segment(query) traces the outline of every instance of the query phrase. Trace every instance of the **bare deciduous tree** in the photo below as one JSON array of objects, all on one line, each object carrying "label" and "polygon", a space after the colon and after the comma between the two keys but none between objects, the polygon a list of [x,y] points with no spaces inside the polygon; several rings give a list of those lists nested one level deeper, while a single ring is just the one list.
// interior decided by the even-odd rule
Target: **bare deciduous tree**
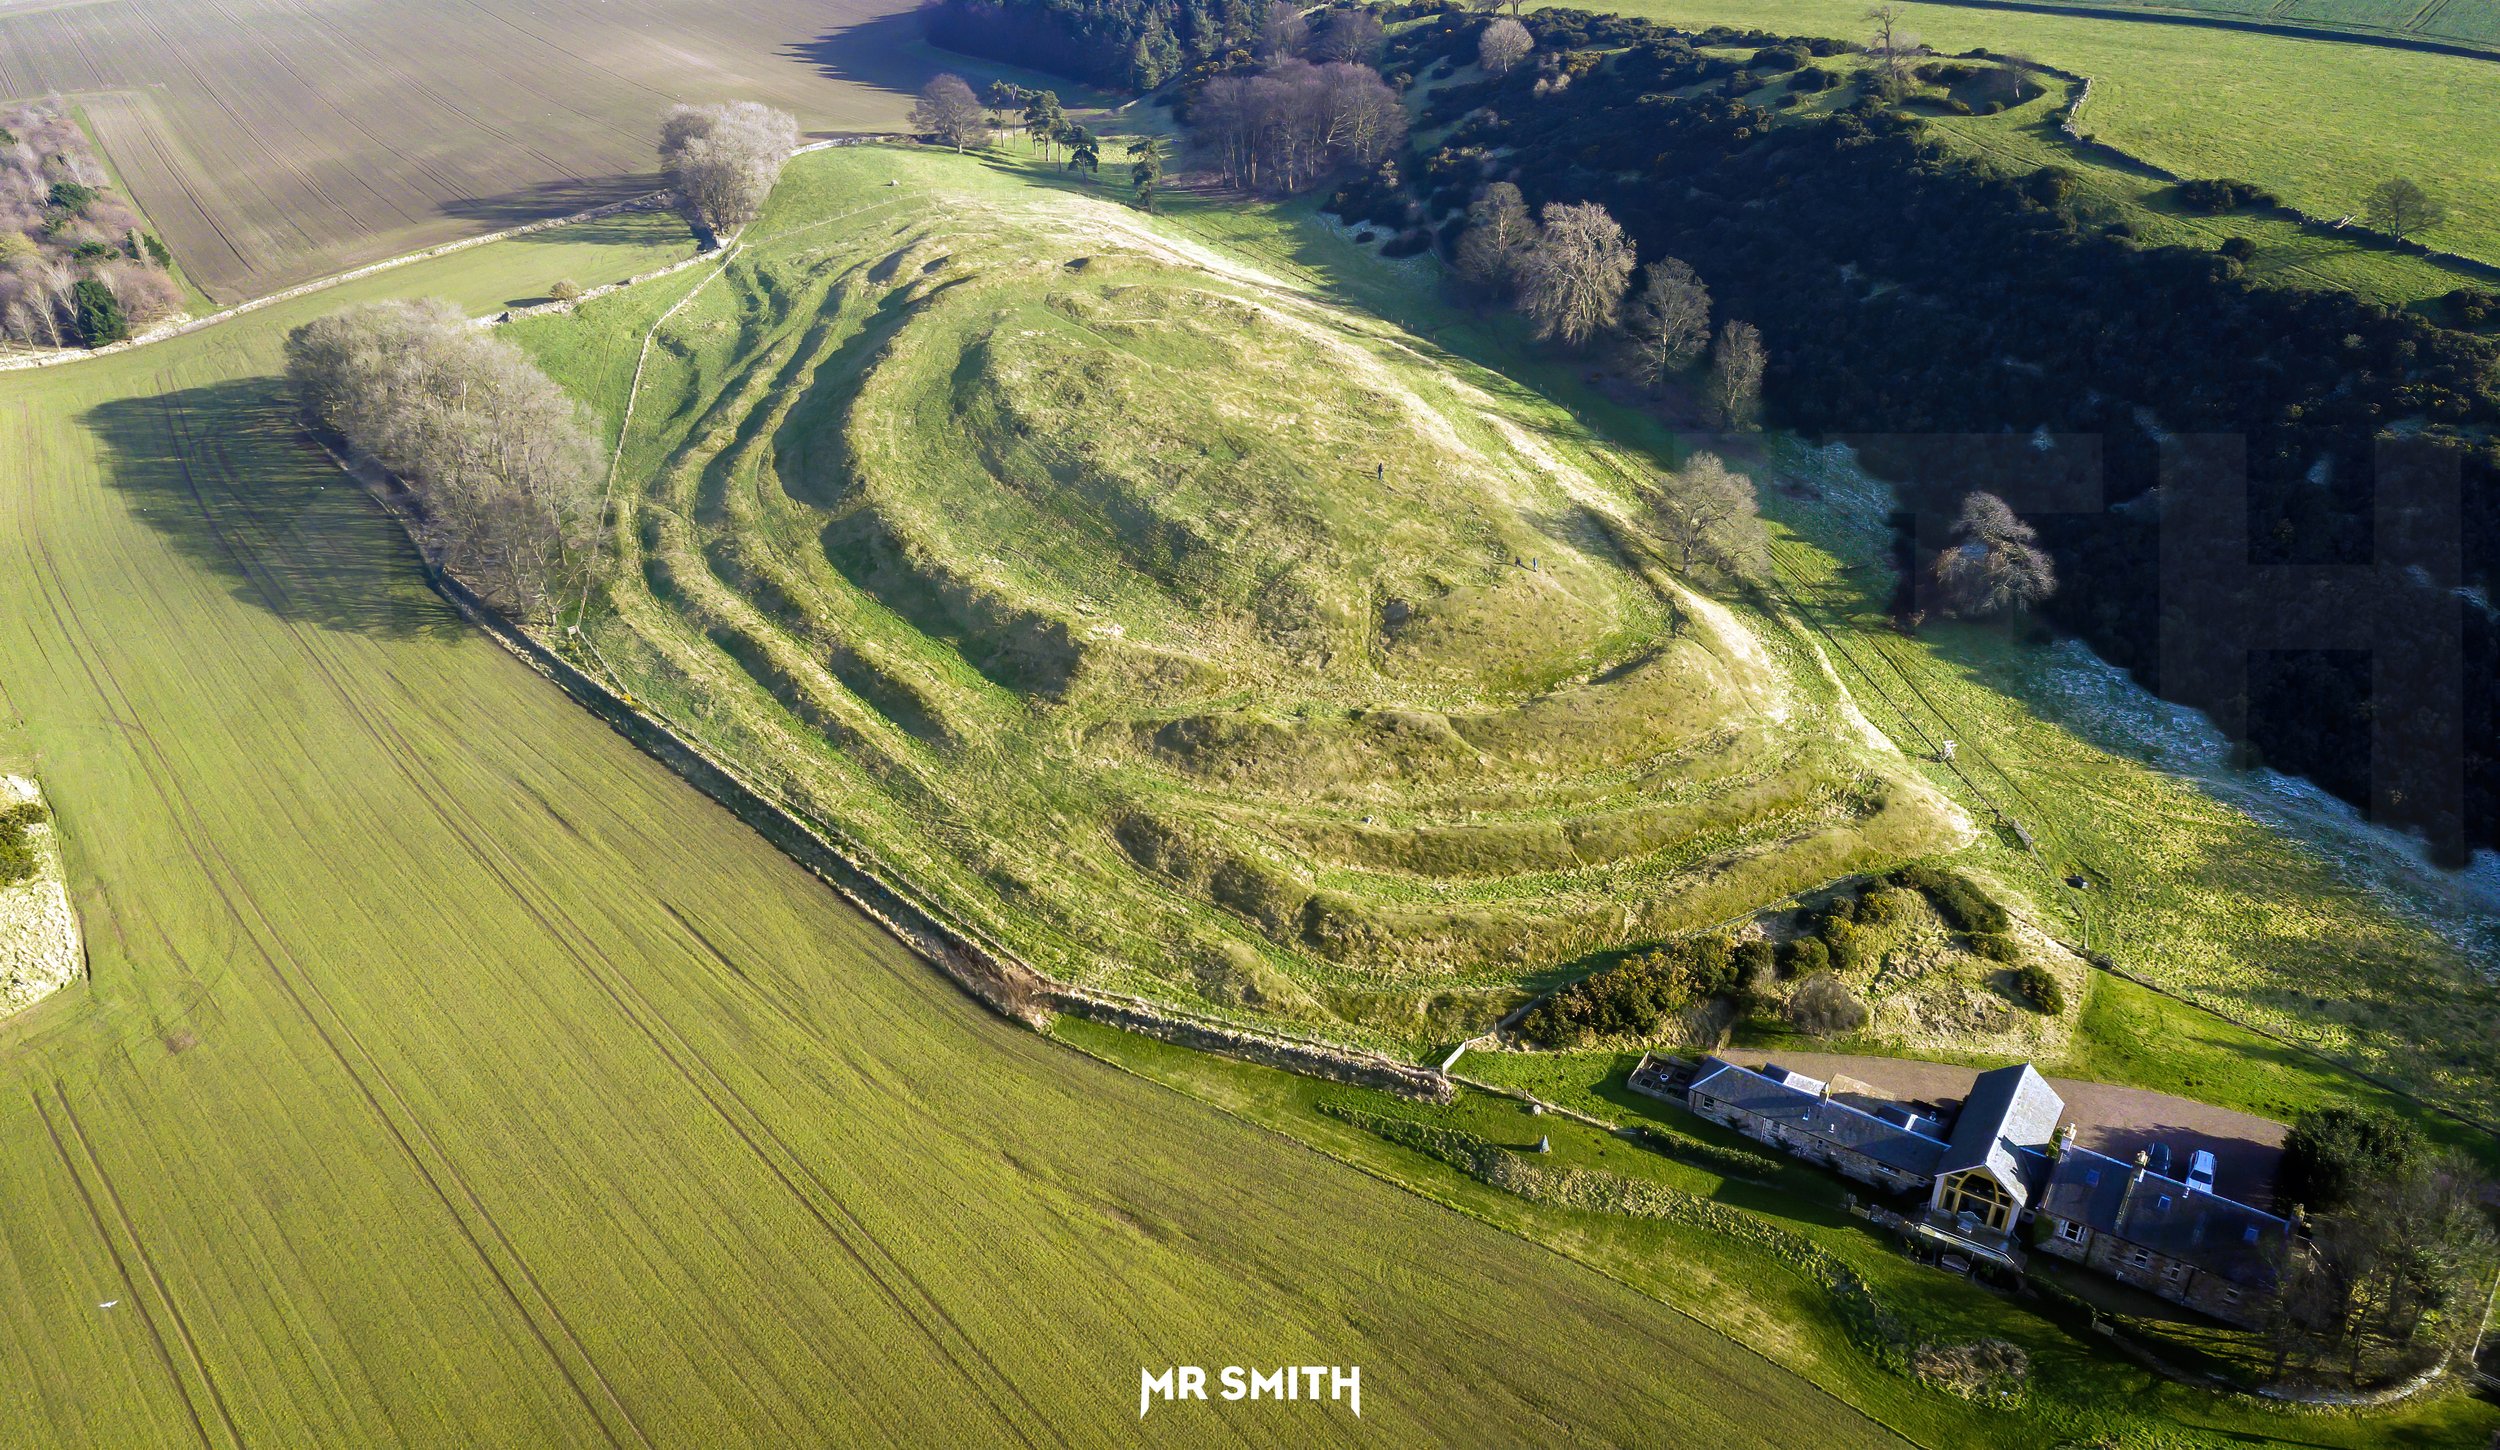
[{"label": "bare deciduous tree", "polygon": [[1790,1023],[1799,1030],[1813,1035],[1832,1035],[1858,1030],[1868,1019],[1868,1009],[1855,993],[1833,973],[1819,972],[1803,978],[1793,992],[1787,1010]]},{"label": "bare deciduous tree", "polygon": [[509,343],[471,327],[456,307],[443,301],[390,301],[347,309],[296,328],[286,342],[288,381],[309,418],[402,478],[418,501],[420,543],[429,558],[510,614],[532,615],[594,567],[601,540],[602,495],[594,433],[586,412]]},{"label": "bare deciduous tree", "polygon": [[1883,92],[1887,99],[1897,100],[1909,90],[1909,60],[1921,47],[1920,36],[1901,27],[1907,11],[1898,3],[1882,3],[1869,8],[1862,18],[1872,27],[1867,49],[1877,59]]},{"label": "bare deciduous tree", "polygon": [[1635,372],[1653,385],[1693,362],[1707,347],[1710,335],[1710,296],[1707,288],[1689,264],[1671,257],[1652,262],[1644,271],[1644,285],[1629,307],[1626,328],[1632,341]]},{"label": "bare deciduous tree", "polygon": [[[161,242],[141,229],[142,219],[120,195],[81,127],[57,100],[0,106],[0,341],[50,346],[109,340],[122,328],[135,329],[183,310],[181,289],[165,269],[169,258]],[[114,328],[98,329],[92,324],[105,313],[119,318]]]},{"label": "bare deciduous tree", "polygon": [[1344,63],[1317,65],[1291,59],[1253,77],[1221,77],[1209,82],[1191,114],[1198,140],[1210,150],[1227,185],[1290,192],[1308,188],[1340,166],[1371,166],[1395,149],[1406,133],[1407,115],[1395,92],[1369,67]]},{"label": "bare deciduous tree", "polygon": [[1330,12],[1311,40],[1312,57],[1320,62],[1368,63],[1378,52],[1385,37],[1385,30],[1379,18],[1367,9],[1341,9]]},{"label": "bare deciduous tree", "polygon": [[757,216],[798,140],[798,124],[789,114],[751,101],[700,107],[679,105],[663,119],[659,151],[663,171],[690,219],[717,237],[733,230]]},{"label": "bare deciduous tree", "polygon": [[1543,210],[1539,232],[1518,266],[1518,306],[1536,325],[1538,335],[1576,348],[1615,324],[1636,262],[1633,246],[1619,224],[1598,203],[1549,203]]},{"label": "bare deciduous tree", "polygon": [[1700,567],[1713,569],[1733,583],[1760,580],[1768,571],[1769,541],[1760,517],[1756,491],[1750,479],[1729,469],[1717,455],[1703,453],[1694,455],[1680,472],[1660,478],[1647,499],[1659,536],[1679,554],[1679,571],[1691,576]]},{"label": "bare deciduous tree", "polygon": [[1487,75],[1498,76],[1506,74],[1528,56],[1534,50],[1534,42],[1526,28],[1515,19],[1501,18],[1486,26],[1479,40],[1479,64]]},{"label": "bare deciduous tree", "polygon": [[988,134],[988,119],[979,98],[963,77],[943,73],[925,84],[911,111],[910,123],[917,133],[935,136],[961,153],[969,147],[983,143]]},{"label": "bare deciduous tree", "polygon": [[2037,533],[1997,496],[1982,491],[1966,495],[1949,544],[1935,559],[1931,571],[1951,610],[1968,617],[2026,610],[2052,595],[2057,587],[2052,561],[2036,544]]},{"label": "bare deciduous tree", "polygon": [[2412,180],[2399,177],[2382,182],[2371,191],[2364,204],[2364,215],[2371,227],[2403,240],[2438,225],[2446,219],[2446,206]]},{"label": "bare deciduous tree", "polygon": [[1455,251],[1454,264],[1462,281],[1497,295],[1513,286],[1519,262],[1536,235],[1536,227],[1517,185],[1503,180],[1489,184],[1480,191],[1468,209],[1469,224]]},{"label": "bare deciduous tree", "polygon": [[1263,13],[1259,38],[1254,53],[1263,64],[1273,65],[1285,60],[1304,56],[1310,46],[1311,28],[1300,7],[1285,0],[1272,0]]},{"label": "bare deciduous tree", "polygon": [[1712,355],[1707,398],[1723,426],[1733,429],[1751,428],[1756,418],[1767,357],[1759,331],[1749,323],[1731,320],[1721,328]]}]

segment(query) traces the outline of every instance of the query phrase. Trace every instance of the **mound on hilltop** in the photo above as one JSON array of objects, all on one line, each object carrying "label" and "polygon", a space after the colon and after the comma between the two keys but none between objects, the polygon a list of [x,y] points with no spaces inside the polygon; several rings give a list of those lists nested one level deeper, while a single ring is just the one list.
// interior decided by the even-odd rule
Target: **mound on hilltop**
[{"label": "mound on hilltop", "polygon": [[[637,694],[853,836],[964,918],[1055,974],[1403,1042],[1482,1026],[1515,1002],[1527,981],[1595,952],[1716,922],[1840,876],[1955,844],[1967,824],[1896,759],[1838,724],[1826,684],[1764,617],[1689,589],[1648,538],[1627,467],[1559,410],[1379,322],[1323,304],[1124,209],[949,157],[852,150],[802,159],[735,264],[660,331],[622,470],[622,562],[589,635]],[[663,303],[622,298],[524,335],[554,361],[602,354],[578,330],[612,329],[629,349]]]}]

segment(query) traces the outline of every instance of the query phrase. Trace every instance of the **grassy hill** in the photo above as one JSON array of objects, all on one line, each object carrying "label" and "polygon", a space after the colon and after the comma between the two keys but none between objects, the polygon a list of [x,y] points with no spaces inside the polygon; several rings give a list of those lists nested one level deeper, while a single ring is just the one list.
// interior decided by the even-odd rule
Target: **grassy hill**
[{"label": "grassy hill", "polygon": [[404,289],[490,312],[564,274],[595,285],[682,253],[687,239],[596,226],[465,252],[124,355],[0,378],[0,768],[44,778],[90,947],[92,975],[0,1029],[0,1419],[12,1444],[789,1444],[842,1424],[895,1443],[1097,1444],[1131,1436],[1141,1362],[1362,1362],[1365,1418],[1297,1406],[1268,1421],[1310,1441],[1437,1444],[1540,1439],[1565,1417],[1592,1443],[1646,1443],[1664,1423],[1717,1443],[1899,1443],[1812,1385],[1633,1289],[991,1018],[745,829],[477,635],[428,593],[399,531],[295,432],[274,381],[283,329],[342,303]]},{"label": "grassy hill", "polygon": [[[849,833],[983,929],[1052,972],[1421,1045],[1488,1026],[1528,983],[1608,949],[1719,921],[1836,877],[1961,845],[1969,823],[1848,712],[1824,675],[1761,615],[1696,594],[1664,566],[1621,462],[1566,414],[1403,333],[1228,260],[1143,216],[973,159],[882,150],[803,158],[728,269],[659,325],[618,471],[620,565],[586,635],[626,688]],[[676,297],[627,295],[515,331],[616,419],[625,357]]]}]

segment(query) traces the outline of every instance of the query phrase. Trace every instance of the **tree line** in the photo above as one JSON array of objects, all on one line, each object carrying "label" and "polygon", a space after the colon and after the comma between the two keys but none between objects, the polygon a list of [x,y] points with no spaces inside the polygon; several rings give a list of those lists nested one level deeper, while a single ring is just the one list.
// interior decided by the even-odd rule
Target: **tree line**
[{"label": "tree line", "polygon": [[44,347],[103,346],[183,310],[185,297],[170,271],[172,258],[160,239],[143,229],[139,215],[111,186],[109,177],[78,124],[53,104],[20,103],[0,111],[0,341]]},{"label": "tree line", "polygon": [[1145,92],[1186,70],[1238,57],[1247,60],[1266,18],[1265,0],[941,0],[924,12],[926,32],[932,43],[947,49],[1073,76],[1109,90]]},{"label": "tree line", "polygon": [[[2057,169],[2003,176],[1953,154],[1874,94],[1829,115],[1778,115],[1751,100],[1766,78],[1832,47],[1753,32],[1681,33],[1628,18],[1544,9],[1520,17],[1534,52],[1498,76],[1479,70],[1490,19],[1451,11],[1389,40],[1385,69],[1446,78],[1418,123],[1443,144],[1397,156],[1341,198],[1350,209],[1465,263],[1476,201],[1504,181],[1541,222],[1547,207],[1601,206],[1644,258],[1680,258],[1709,283],[1714,308],[1759,330],[1767,420],[1856,444],[1867,465],[1901,485],[1902,617],[2056,587],[2040,611],[2167,698],[2207,710],[2260,758],[2429,836],[2445,859],[2500,840],[2500,663],[2491,579],[2500,539],[2500,356],[2490,342],[2347,294],[2256,285],[2228,252],[2141,245]],[[2236,645],[2257,603],[2238,588],[2162,568],[2163,469],[2181,467],[2177,440],[2197,434],[2245,439],[2228,466],[2247,471],[2248,540],[2205,545],[2253,565],[2365,565],[2259,621],[2280,648]],[[2414,468],[2462,478],[2461,515],[2445,527],[2377,510],[2383,442],[2400,432],[2425,456]],[[2373,720],[2402,720],[2463,743],[2463,759],[2430,751],[2371,763]],[[2367,655],[2340,645],[2346,621],[2373,614],[2442,625],[2380,635]],[[1974,492],[2015,505],[2028,536],[1962,512]],[[2420,685],[2460,672],[2463,696],[2442,701]],[[1689,333],[1659,333],[1653,347],[1669,357]],[[1752,60],[1706,52],[1751,46]]]},{"label": "tree line", "polygon": [[564,592],[587,581],[601,550],[603,504],[599,449],[589,415],[512,344],[475,327],[449,301],[382,301],[346,309],[295,328],[285,343],[287,381],[309,425],[382,465],[406,485],[415,505],[417,541],[430,563],[456,576],[495,606],[517,617],[547,614]]}]

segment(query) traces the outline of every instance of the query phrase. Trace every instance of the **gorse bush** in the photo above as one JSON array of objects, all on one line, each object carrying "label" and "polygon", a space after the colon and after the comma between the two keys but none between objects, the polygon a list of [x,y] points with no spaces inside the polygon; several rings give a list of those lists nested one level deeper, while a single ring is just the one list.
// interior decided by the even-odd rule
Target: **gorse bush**
[{"label": "gorse bush", "polygon": [[2173,189],[2180,204],[2187,209],[2210,214],[2253,208],[2269,208],[2279,204],[2276,196],[2253,183],[2225,178],[2182,180]]},{"label": "gorse bush", "polygon": [[[1522,1018],[1517,1031],[1527,1040],[1548,1046],[1560,1046],[1603,1037],[1646,1036],[1654,1032],[1672,1015],[1735,990],[1744,980],[1737,947],[1723,936],[1712,936],[1670,943],[1627,958],[1615,966],[1556,991]],[[1759,953],[1744,959],[1759,962]]]},{"label": "gorse bush", "polygon": [[2063,1013],[2066,1003],[2064,991],[2057,978],[2044,967],[2036,963],[2026,963],[2015,972],[2014,981],[2017,992],[2026,1003],[2042,1014],[2054,1016]]},{"label": "gorse bush", "polygon": [[19,802],[0,809],[0,886],[14,885],[32,878],[40,868],[40,858],[34,846],[29,827],[48,818],[43,808],[35,802]]},{"label": "gorse bush", "polygon": [[1962,874],[1930,865],[1916,865],[1899,869],[1888,878],[1893,885],[1920,892],[1957,929],[1975,938],[2008,932],[2013,922],[2005,909]]}]

